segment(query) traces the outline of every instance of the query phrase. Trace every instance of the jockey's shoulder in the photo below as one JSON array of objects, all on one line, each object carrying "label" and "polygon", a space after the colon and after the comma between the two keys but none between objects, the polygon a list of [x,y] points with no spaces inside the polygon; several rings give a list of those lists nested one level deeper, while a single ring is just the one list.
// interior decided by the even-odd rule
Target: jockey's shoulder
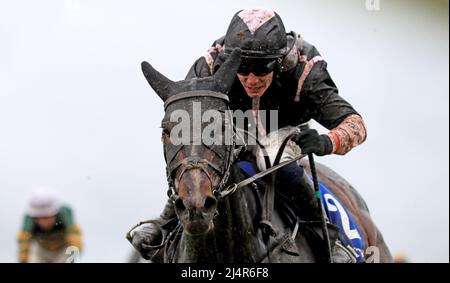
[{"label": "jockey's shoulder", "polygon": [[62,205],[59,210],[58,215],[61,219],[61,220],[64,224],[69,226],[74,224],[73,213],[72,209],[70,206],[66,205]]},{"label": "jockey's shoulder", "polygon": [[68,205],[62,205],[60,208],[59,213],[68,213],[72,214],[72,208]]},{"label": "jockey's shoulder", "polygon": [[25,214],[23,218],[23,222],[21,230],[23,232],[31,232],[33,230],[34,222],[33,218],[28,214]]},{"label": "jockey's shoulder", "polygon": [[212,47],[217,47],[215,46],[219,45],[223,47],[224,46],[225,36],[224,34],[223,36],[222,36],[214,41],[211,46]]},{"label": "jockey's shoulder", "polygon": [[315,45],[312,44],[302,38],[299,40],[303,41],[300,43],[299,49],[301,55],[305,55],[307,58],[309,60],[315,57],[316,56],[321,56],[321,55]]}]

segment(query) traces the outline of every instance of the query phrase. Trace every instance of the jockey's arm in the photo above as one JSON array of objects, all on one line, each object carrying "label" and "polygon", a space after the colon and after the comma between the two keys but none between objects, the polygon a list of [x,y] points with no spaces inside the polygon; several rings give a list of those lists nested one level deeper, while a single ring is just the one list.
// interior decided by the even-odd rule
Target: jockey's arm
[{"label": "jockey's arm", "polygon": [[32,218],[28,215],[25,215],[23,222],[22,227],[18,234],[18,261],[21,263],[27,263],[29,259],[29,251],[31,243],[32,237],[32,230],[33,222]]},{"label": "jockey's arm", "polygon": [[311,71],[309,79],[309,85],[305,84],[306,90],[304,93],[305,101],[310,105],[311,117],[325,127],[331,131],[327,134],[333,145],[332,153],[340,155],[344,155],[352,149],[365,141],[367,136],[367,132],[365,124],[361,116],[352,106],[338,94],[338,90],[327,70],[327,64],[324,60],[315,64]]},{"label": "jockey's arm", "polygon": [[69,247],[76,247],[81,253],[82,247],[82,238],[80,226],[74,221],[74,217],[72,211],[69,207],[65,206],[64,206],[60,209],[59,213],[66,227],[66,237],[65,235],[66,245]]}]

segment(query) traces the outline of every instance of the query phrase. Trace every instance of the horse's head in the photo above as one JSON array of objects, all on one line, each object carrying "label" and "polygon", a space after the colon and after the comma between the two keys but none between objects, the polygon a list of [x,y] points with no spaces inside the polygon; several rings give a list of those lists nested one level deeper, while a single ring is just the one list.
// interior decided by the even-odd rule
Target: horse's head
[{"label": "horse's head", "polygon": [[234,146],[233,139],[232,117],[229,111],[227,94],[233,84],[240,62],[240,51],[236,50],[212,77],[173,82],[155,70],[147,62],[143,62],[142,69],[147,80],[155,91],[164,102],[165,116],[162,121],[162,140],[164,147],[164,154],[167,166],[167,174],[170,195],[175,201],[175,210],[187,234],[204,234],[212,228],[213,219],[217,206],[216,192],[220,191],[226,181],[231,163]]}]

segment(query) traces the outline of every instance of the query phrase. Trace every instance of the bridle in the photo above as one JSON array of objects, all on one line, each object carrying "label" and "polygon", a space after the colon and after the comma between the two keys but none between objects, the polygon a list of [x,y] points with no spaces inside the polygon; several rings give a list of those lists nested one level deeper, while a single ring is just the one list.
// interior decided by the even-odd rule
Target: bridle
[{"label": "bridle", "polygon": [[[221,179],[219,183],[213,187],[213,194],[219,199],[229,179],[232,163],[234,162],[235,156],[234,152],[236,147],[236,134],[233,132],[231,145],[227,149],[227,156],[223,166],[214,164],[207,159],[196,156],[189,156],[173,164],[173,160],[166,160],[166,176],[169,187],[168,192],[168,197],[174,200],[178,197],[178,192],[175,186],[176,182],[178,184],[181,179],[186,172],[193,169],[200,169],[207,177],[212,185],[214,183],[211,174],[210,175],[211,170],[217,173],[217,174]],[[164,104],[164,108],[166,111],[168,107],[175,102],[186,99],[201,97],[206,97],[220,99],[226,103],[227,110],[229,110],[229,99],[227,95],[216,92],[204,90],[196,90],[198,91],[185,92],[173,95],[166,100]],[[174,178],[179,169],[181,171],[178,175],[176,181]],[[177,153],[174,153],[174,158],[184,145],[179,148]],[[211,150],[207,145],[201,145],[203,146]]]}]

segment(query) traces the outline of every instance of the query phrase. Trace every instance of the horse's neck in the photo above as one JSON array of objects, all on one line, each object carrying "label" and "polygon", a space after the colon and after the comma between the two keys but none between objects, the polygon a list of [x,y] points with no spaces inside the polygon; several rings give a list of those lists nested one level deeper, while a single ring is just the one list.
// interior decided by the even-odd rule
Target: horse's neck
[{"label": "horse's neck", "polygon": [[187,263],[202,263],[215,262],[218,260],[213,260],[215,256],[216,249],[214,242],[215,242],[213,234],[209,233],[207,235],[195,236],[190,235],[183,233],[178,251],[179,254],[178,259],[179,262]]}]

